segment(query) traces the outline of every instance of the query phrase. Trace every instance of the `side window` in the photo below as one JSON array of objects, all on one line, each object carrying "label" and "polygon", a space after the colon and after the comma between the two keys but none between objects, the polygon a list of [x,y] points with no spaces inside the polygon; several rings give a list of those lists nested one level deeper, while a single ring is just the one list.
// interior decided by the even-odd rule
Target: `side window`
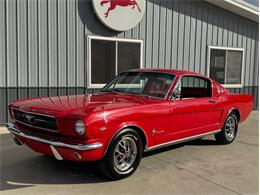
[{"label": "side window", "polygon": [[211,87],[211,81],[205,78],[194,76],[183,76],[181,80],[181,99],[190,98],[197,98],[210,97],[212,96]]}]

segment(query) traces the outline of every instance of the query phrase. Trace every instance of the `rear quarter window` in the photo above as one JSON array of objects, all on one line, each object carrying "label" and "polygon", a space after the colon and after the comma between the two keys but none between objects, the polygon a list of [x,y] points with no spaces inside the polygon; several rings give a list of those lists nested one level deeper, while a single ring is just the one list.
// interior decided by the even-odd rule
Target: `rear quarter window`
[{"label": "rear quarter window", "polygon": [[212,96],[211,81],[208,79],[202,77],[194,76],[183,76],[181,79],[181,97],[182,99],[189,98],[197,98],[210,97]]}]

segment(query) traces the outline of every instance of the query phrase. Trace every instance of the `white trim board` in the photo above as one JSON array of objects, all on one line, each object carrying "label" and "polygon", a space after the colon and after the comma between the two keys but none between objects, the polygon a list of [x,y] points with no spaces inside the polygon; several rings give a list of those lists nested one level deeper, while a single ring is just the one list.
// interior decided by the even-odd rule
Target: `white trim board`
[{"label": "white trim board", "polygon": [[[259,8],[257,7],[240,0],[204,0],[206,1],[217,6],[225,9],[239,15],[251,20],[252,20],[258,23],[259,21]],[[251,8],[254,7],[255,7],[255,9]]]}]

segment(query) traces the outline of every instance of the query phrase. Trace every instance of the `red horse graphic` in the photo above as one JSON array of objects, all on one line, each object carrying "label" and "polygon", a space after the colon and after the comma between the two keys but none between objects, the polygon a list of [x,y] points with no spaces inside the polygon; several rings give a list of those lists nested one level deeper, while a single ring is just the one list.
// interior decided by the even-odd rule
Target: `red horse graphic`
[{"label": "red horse graphic", "polygon": [[117,6],[122,6],[126,7],[129,6],[133,6],[132,8],[133,10],[136,6],[138,9],[140,13],[141,11],[141,10],[137,2],[135,1],[137,0],[102,0],[101,2],[101,6],[102,6],[107,3],[110,3],[110,6],[105,14],[105,17],[108,17],[110,11],[114,10],[116,7]]}]

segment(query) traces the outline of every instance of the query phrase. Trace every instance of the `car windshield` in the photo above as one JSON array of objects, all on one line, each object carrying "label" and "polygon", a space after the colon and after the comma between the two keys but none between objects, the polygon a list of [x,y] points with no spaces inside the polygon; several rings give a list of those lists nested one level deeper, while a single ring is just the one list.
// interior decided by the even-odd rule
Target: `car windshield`
[{"label": "car windshield", "polygon": [[176,75],[166,73],[152,72],[125,72],[120,74],[116,77],[108,84],[101,90],[104,92],[113,92],[118,93],[116,92],[134,94],[149,96],[159,98],[165,98],[170,87],[174,80],[175,76]]}]

